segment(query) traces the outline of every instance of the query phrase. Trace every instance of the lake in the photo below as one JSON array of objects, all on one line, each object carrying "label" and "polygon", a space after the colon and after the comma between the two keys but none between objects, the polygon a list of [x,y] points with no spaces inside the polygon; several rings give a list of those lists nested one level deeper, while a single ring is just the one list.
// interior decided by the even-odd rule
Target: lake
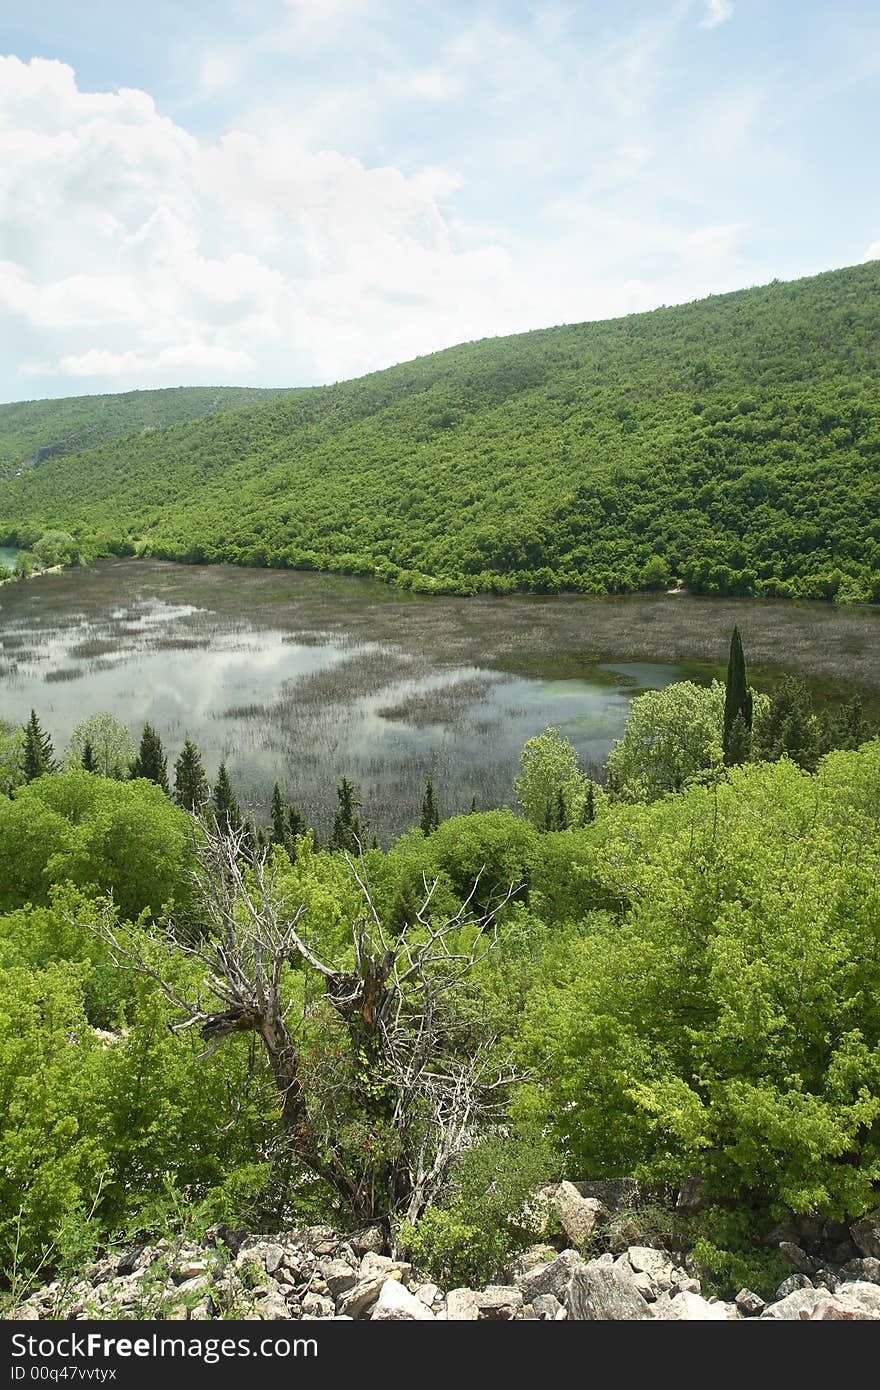
[{"label": "lake", "polygon": [[724,671],[730,629],[739,622],[754,684],[769,690],[787,668],[806,675],[820,700],[836,700],[859,688],[872,710],[880,706],[880,614],[876,609],[660,595],[598,600],[575,597],[418,598],[366,580],[306,573],[186,566],[156,561],[111,560],[0,587],[0,718],[22,723],[33,706],[61,752],[77,722],[90,713],[112,710],[137,737],[147,719],[161,732],[171,764],[187,734],[198,743],[210,775],[225,758],[243,804],[264,818],[274,780],[322,832],[330,826],[338,778],[344,773],[360,785],[365,812],[383,842],[417,821],[425,775],[433,776],[443,814],[511,803],[519,753],[526,740],[552,723],[574,743],[585,767],[598,767],[623,728],[632,696],[686,677],[705,682]]}]

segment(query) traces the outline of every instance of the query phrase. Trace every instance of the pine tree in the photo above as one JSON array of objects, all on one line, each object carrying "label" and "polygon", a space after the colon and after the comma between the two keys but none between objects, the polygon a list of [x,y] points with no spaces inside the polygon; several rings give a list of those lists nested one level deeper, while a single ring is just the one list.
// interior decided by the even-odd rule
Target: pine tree
[{"label": "pine tree", "polygon": [[92,773],[97,773],[97,763],[92,745],[87,738],[83,746],[81,762],[82,768],[86,771]]},{"label": "pine tree", "polygon": [[237,833],[242,829],[242,817],[240,808],[232,788],[224,760],[220,765],[211,798],[212,812],[220,834]]},{"label": "pine tree", "polygon": [[595,820],[595,783],[590,779],[587,784],[585,799],[581,814],[581,825],[585,826],[591,823]]},{"label": "pine tree", "polygon": [[420,826],[424,835],[429,836],[439,827],[440,821],[439,811],[435,797],[432,779],[428,777],[425,784],[425,790],[422,802]]},{"label": "pine tree", "polygon": [[804,682],[799,677],[785,676],[781,681],[771,701],[769,712],[760,723],[754,743],[754,752],[762,760],[775,761],[786,755],[807,771],[814,771],[820,753],[820,733],[819,722],[813,710],[812,697]]},{"label": "pine tree", "polygon": [[563,830],[568,827],[569,818],[564,789],[559,787],[556,794],[555,809],[554,817],[555,823],[554,829]]},{"label": "pine tree", "polygon": [[364,839],[364,825],[357,813],[361,804],[356,796],[354,787],[344,775],[337,789],[339,805],[334,820],[328,848],[359,853]]},{"label": "pine tree", "polygon": [[862,699],[856,694],[841,710],[834,731],[834,746],[846,749],[857,749],[871,738],[871,731],[864,715]]},{"label": "pine tree", "polygon": [[131,768],[131,778],[136,779],[147,779],[157,784],[166,795],[170,795],[167,772],[167,762],[160,736],[150,723],[145,723],[138,752]]},{"label": "pine tree", "polygon": [[478,808],[477,797],[475,793],[472,797],[472,800],[470,810],[470,814],[478,814]]},{"label": "pine tree", "polygon": [[750,755],[753,714],[753,698],[747,682],[745,658],[738,626],[734,626],[731,638],[726,683],[723,728],[723,749],[725,765],[732,766],[745,762]]},{"label": "pine tree", "polygon": [[43,730],[34,710],[32,708],[29,720],[25,728],[25,739],[22,757],[22,773],[26,782],[30,782],[41,776],[56,771],[57,766],[54,755],[54,751],[50,736]]},{"label": "pine tree", "polygon": [[[292,805],[288,804],[287,809],[288,825],[288,829],[292,850],[295,850],[295,844],[297,837],[304,835],[307,829],[306,822],[300,812]],[[291,857],[293,860],[293,852],[289,851]]]},{"label": "pine tree", "polygon": [[271,837],[271,843],[286,848],[289,838],[288,809],[277,780],[273,788],[271,807],[271,820],[272,824]]},{"label": "pine tree", "polygon": [[198,747],[187,737],[180,755],[176,761],[174,771],[175,778],[174,799],[179,806],[193,814],[199,816],[203,814],[210,798],[210,789]]}]

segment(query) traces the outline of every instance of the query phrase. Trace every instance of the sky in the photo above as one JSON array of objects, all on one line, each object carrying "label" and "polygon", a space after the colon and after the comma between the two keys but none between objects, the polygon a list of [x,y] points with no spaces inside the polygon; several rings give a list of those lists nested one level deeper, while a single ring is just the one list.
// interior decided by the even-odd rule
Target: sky
[{"label": "sky", "polygon": [[144,8],[108,0],[35,0],[0,5],[0,401],[181,385],[307,385],[344,379],[463,341],[638,311],[880,257],[880,9],[875,0],[422,0],[154,0]]}]

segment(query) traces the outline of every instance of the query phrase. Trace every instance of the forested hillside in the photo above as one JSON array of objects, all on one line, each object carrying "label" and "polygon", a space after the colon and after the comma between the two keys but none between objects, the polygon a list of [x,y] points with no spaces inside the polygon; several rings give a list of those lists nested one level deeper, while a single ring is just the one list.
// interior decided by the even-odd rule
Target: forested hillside
[{"label": "forested hillside", "polygon": [[120,394],[96,395],[52,400],[30,401],[0,405],[0,477],[12,475],[50,459],[166,426],[196,420],[209,415],[258,403],[278,394],[272,390],[232,387],[194,387],[138,391]]},{"label": "forested hillside", "polygon": [[285,395],[236,412],[114,441],[38,468],[0,485],[0,543],[29,545],[51,527],[74,533],[88,552],[146,553],[161,557],[373,574],[409,588],[446,590],[624,592],[681,582],[698,593],[875,599],[880,593],[880,267],[875,263],[607,322],[569,326],[465,345],[347,383]]}]

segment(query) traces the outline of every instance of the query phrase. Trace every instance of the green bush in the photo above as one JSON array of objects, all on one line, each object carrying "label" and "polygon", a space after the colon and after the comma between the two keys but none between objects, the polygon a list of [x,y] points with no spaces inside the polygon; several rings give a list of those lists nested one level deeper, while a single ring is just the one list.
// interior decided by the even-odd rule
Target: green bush
[{"label": "green bush", "polygon": [[517,1253],[532,1244],[541,1232],[540,1218],[528,1215],[528,1199],[558,1175],[559,1159],[545,1139],[536,1133],[523,1133],[515,1136],[487,1138],[463,1156],[444,1202],[429,1208],[415,1226],[402,1227],[400,1237],[414,1262],[445,1286],[461,1285],[475,1287],[496,1275]]}]

